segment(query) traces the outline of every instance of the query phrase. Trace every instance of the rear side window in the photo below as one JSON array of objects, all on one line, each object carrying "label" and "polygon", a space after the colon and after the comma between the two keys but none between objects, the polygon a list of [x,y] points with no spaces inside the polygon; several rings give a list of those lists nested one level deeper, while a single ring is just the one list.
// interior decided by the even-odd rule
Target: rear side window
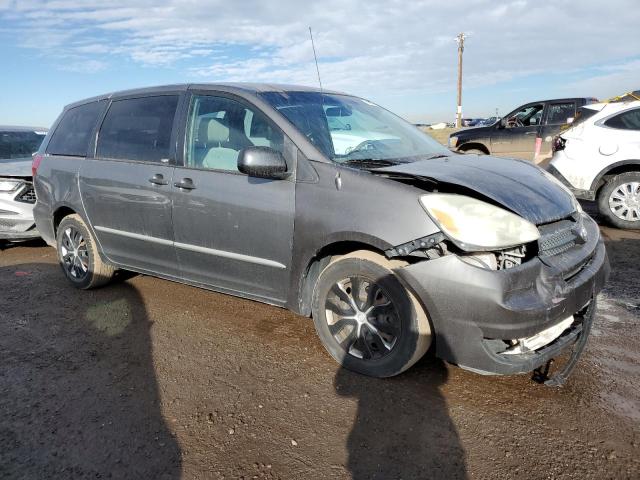
[{"label": "rear side window", "polygon": [[640,109],[634,109],[619,114],[607,120],[604,124],[608,127],[619,129],[630,130],[640,130]]},{"label": "rear side window", "polygon": [[157,162],[170,157],[172,128],[179,98],[177,95],[171,95],[119,100],[112,102],[101,127],[98,137],[96,156],[101,158],[124,159],[128,160]]},{"label": "rear side window", "polygon": [[101,113],[104,106],[104,102],[93,102],[87,104],[72,108],[66,111],[53,134],[47,148],[47,153],[53,155],[78,156],[85,157],[88,151],[90,139],[98,118]]},{"label": "rear side window", "polygon": [[569,123],[568,120],[575,118],[576,111],[574,102],[568,102],[564,103],[550,104],[546,122],[547,124],[552,125],[564,124]]},{"label": "rear side window", "polygon": [[580,107],[577,112],[574,120],[571,126],[573,127],[582,123],[597,113],[599,111],[590,108]]}]

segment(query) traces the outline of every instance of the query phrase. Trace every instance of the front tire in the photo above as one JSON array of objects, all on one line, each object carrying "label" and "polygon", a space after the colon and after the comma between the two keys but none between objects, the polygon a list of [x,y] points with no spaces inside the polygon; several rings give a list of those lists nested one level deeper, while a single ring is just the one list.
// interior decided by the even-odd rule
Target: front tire
[{"label": "front tire", "polygon": [[425,354],[431,343],[431,329],[426,313],[414,295],[403,286],[392,270],[393,264],[382,256],[366,251],[359,251],[333,261],[321,272],[314,290],[312,310],[316,331],[329,354],[343,367],[373,377],[390,377],[401,373],[410,367]]},{"label": "front tire", "polygon": [[598,202],[599,212],[606,218],[609,223],[618,228],[623,229],[640,229],[640,172],[627,172],[615,176],[609,179],[600,191],[598,198]]},{"label": "front tire", "polygon": [[461,153],[466,154],[487,155],[486,154],[486,152],[482,150],[473,148],[472,149],[462,150]]},{"label": "front tire", "polygon": [[66,277],[75,288],[82,289],[92,289],[103,285],[109,282],[113,276],[115,269],[111,266],[102,261],[98,252],[96,242],[80,215],[74,214],[63,218],[58,227],[56,234],[58,257],[61,267]]}]

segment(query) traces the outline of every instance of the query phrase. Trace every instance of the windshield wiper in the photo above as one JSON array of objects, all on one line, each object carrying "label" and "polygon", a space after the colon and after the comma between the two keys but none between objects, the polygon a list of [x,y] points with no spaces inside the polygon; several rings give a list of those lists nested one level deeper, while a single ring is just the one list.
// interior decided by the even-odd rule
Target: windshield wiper
[{"label": "windshield wiper", "polygon": [[450,155],[443,153],[437,153],[439,154],[434,154],[427,156],[422,159],[427,160],[428,160],[440,158],[446,158],[450,156]]},{"label": "windshield wiper", "polygon": [[396,165],[399,163],[390,160],[367,158],[356,158],[354,159],[350,159],[340,163],[341,165],[354,166],[361,166],[367,168],[378,168]]}]

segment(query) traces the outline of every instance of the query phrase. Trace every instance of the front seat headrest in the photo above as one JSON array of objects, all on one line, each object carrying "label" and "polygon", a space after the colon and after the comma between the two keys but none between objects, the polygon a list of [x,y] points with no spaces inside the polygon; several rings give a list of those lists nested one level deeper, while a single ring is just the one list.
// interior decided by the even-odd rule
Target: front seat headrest
[{"label": "front seat headrest", "polygon": [[229,137],[229,128],[221,123],[219,119],[209,119],[207,130],[207,143],[220,143],[228,141]]}]

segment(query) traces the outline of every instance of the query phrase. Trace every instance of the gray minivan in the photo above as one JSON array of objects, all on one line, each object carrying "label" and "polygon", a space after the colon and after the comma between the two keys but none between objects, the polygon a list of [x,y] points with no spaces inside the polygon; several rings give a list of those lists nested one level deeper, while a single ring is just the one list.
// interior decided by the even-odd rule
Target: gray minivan
[{"label": "gray minivan", "polygon": [[395,375],[412,366],[431,347],[438,357],[476,372],[506,374],[529,372],[545,366],[560,353],[573,350],[568,362],[549,382],[561,383],[572,369],[588,337],[597,298],[610,268],[597,225],[583,212],[570,191],[542,170],[524,161],[454,154],[403,120],[371,102],[349,95],[304,87],[255,84],[165,86],[114,93],[67,105],[34,158],[37,227],[46,241],[56,247],[63,272],[73,285],[84,290],[107,283],[117,269],[131,270],[276,305],[313,318],[318,335],[329,353],[344,367],[379,378]]}]

